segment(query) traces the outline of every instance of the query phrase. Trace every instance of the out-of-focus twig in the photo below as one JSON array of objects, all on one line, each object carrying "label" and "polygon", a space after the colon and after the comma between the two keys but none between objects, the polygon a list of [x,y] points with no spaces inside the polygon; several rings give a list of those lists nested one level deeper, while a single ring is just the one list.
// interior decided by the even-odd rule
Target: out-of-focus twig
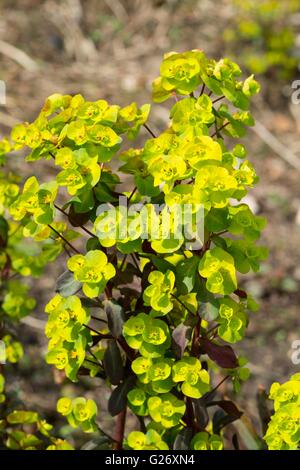
[{"label": "out-of-focus twig", "polygon": [[2,54],[8,57],[16,62],[20,65],[25,69],[29,71],[35,71],[39,68],[38,67],[37,63],[23,51],[20,49],[6,42],[7,41],[0,40],[0,54]]},{"label": "out-of-focus twig", "polygon": [[300,171],[300,159],[287,147],[283,144],[260,122],[256,120],[255,126],[251,128],[266,144],[284,160],[288,163],[294,168]]},{"label": "out-of-focus twig", "polygon": [[38,319],[30,315],[27,315],[27,316],[21,319],[21,323],[25,324],[30,327],[33,328],[44,331],[46,323],[45,321]]},{"label": "out-of-focus twig", "polygon": [[126,10],[122,3],[118,0],[112,0],[114,1],[108,0],[104,0],[104,2],[107,6],[112,12],[115,16],[120,22],[124,22],[128,20],[128,15]]},{"label": "out-of-focus twig", "polygon": [[13,127],[20,122],[17,118],[14,117],[7,113],[0,111],[0,124],[8,128],[12,128]]}]

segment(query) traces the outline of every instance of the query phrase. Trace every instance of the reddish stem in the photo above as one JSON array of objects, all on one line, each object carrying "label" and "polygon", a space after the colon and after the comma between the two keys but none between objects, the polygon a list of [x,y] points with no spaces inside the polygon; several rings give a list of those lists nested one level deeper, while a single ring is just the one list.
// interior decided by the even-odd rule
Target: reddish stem
[{"label": "reddish stem", "polygon": [[126,420],[126,415],[127,407],[125,407],[117,416],[116,421],[116,425],[115,429],[114,438],[115,443],[113,447],[115,451],[116,450],[122,450],[124,437],[125,428]]}]

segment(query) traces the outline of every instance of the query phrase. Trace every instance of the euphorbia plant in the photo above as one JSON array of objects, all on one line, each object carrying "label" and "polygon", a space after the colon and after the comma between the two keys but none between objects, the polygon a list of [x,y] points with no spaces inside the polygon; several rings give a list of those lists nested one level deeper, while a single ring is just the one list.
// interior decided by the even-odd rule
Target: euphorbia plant
[{"label": "euphorbia plant", "polygon": [[[19,322],[32,311],[36,304],[35,299],[28,295],[29,287],[25,281],[26,277],[36,277],[40,276],[46,264],[57,256],[62,249],[62,243],[58,244],[51,240],[38,243],[33,241],[29,243],[22,233],[22,227],[11,219],[8,213],[8,209],[18,196],[20,178],[11,172],[7,174],[1,171],[0,176],[0,326],[0,449],[7,448],[15,450],[42,449],[70,450],[74,448],[67,441],[53,436],[52,431],[53,426],[41,417],[37,412],[26,409],[26,404],[16,397],[16,389],[11,386],[9,391],[6,386],[6,377],[12,373],[11,368],[17,364],[22,359],[24,351],[16,330]],[[8,151],[10,146],[5,139],[0,147],[0,162],[4,165],[3,150]],[[17,383],[16,370],[13,370],[14,382]]]},{"label": "euphorbia plant", "polygon": [[[52,160],[58,171],[55,179],[40,184],[34,175],[26,181],[21,193],[10,207],[10,212],[23,228],[23,234],[36,240],[55,239],[67,252],[66,269],[61,271],[56,294],[46,306],[47,319],[46,334],[50,341],[46,361],[64,372],[70,380],[77,381],[84,374],[105,379],[113,388],[108,404],[110,414],[117,417],[115,435],[107,437],[107,445],[117,449],[176,449],[183,446],[194,449],[219,449],[223,447],[222,428],[242,415],[229,400],[214,400],[220,384],[230,380],[236,392],[249,375],[245,359],[235,355],[232,345],[244,338],[249,312],[257,310],[257,304],[238,284],[238,273],[256,272],[268,252],[256,242],[265,223],[263,218],[255,215],[242,199],[258,180],[243,144],[232,140],[242,138],[254,121],[248,109],[251,97],[259,91],[259,86],[252,76],[242,81],[239,66],[227,59],[211,60],[200,49],[188,52],[166,54],[161,65],[160,76],[153,83],[153,102],[171,100],[170,123],[157,137],[147,123],[150,105],[139,107],[134,103],[124,108],[103,101],[87,102],[81,95],[71,96],[53,95],[49,97],[36,120],[15,127],[10,135],[14,149],[29,148],[25,159],[31,163],[41,159]],[[81,426],[86,433],[102,429],[95,424],[97,407],[90,399],[62,397],[58,403],[58,411],[65,415],[72,426]],[[142,147],[122,151],[123,142],[136,138],[142,126],[151,134]],[[127,407],[137,416],[138,428],[128,433],[125,428]],[[207,410],[220,407],[224,412],[212,421]],[[178,213],[174,207],[187,217],[180,220],[182,230],[178,233]],[[72,232],[59,220],[62,216],[73,227]]]}]

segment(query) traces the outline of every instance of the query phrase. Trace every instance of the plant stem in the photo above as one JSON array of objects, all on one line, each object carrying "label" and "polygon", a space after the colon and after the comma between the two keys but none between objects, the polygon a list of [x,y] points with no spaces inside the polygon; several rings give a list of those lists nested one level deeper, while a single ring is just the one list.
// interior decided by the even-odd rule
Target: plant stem
[{"label": "plant stem", "polygon": [[114,450],[122,450],[124,437],[125,428],[126,420],[126,415],[127,407],[125,407],[117,416],[114,437],[115,444],[114,445]]},{"label": "plant stem", "polygon": [[78,254],[81,254],[81,252],[74,247],[66,238],[57,231],[54,227],[49,224],[48,223],[48,227],[58,235],[72,250]]},{"label": "plant stem", "polygon": [[123,337],[118,337],[117,340],[119,344],[122,348],[124,352],[125,352],[128,359],[128,360],[132,362],[133,361],[135,357],[135,353],[133,349],[130,348],[127,343]]},{"label": "plant stem", "polygon": [[101,335],[100,332],[95,329],[84,323],[83,322],[83,326],[92,332],[96,333],[99,337]]},{"label": "plant stem", "polygon": [[199,317],[196,325],[194,329],[193,336],[191,351],[191,354],[196,357],[200,356],[199,355],[199,339],[201,327],[201,317]]},{"label": "plant stem", "polygon": [[206,398],[210,396],[214,393],[215,393],[218,388],[227,380],[231,377],[228,375],[226,376],[220,381],[218,385],[211,390],[206,396]]},{"label": "plant stem", "polygon": [[150,133],[153,138],[156,138],[156,135],[154,133],[145,122],[143,125],[146,130]]},{"label": "plant stem", "polygon": [[137,190],[137,186],[136,188],[135,186],[128,198],[128,203],[130,201]]},{"label": "plant stem", "polygon": [[126,260],[128,255],[126,253],[123,258],[119,269],[120,269],[121,273],[123,270],[123,266],[124,268],[125,262]]},{"label": "plant stem", "polygon": [[[95,238],[95,234],[94,234],[85,227],[83,225],[79,225],[79,227],[92,237]],[[58,205],[54,204],[54,207],[67,217],[69,217],[69,214],[60,207]]]},{"label": "plant stem", "polygon": [[139,272],[141,275],[142,273],[139,266],[137,261],[134,255],[134,253],[131,253],[131,256],[133,261],[136,268]]},{"label": "plant stem", "polygon": [[98,429],[99,431],[99,432],[109,439],[111,441],[116,442],[113,438],[112,436],[111,436],[107,433],[101,428],[100,427],[97,423],[96,425]]},{"label": "plant stem", "polygon": [[195,314],[195,313],[191,311],[193,310],[188,309],[190,308],[186,306],[178,297],[173,294],[170,295],[175,298],[190,314],[194,316]]},{"label": "plant stem", "polygon": [[212,101],[213,105],[214,104],[223,99],[224,98],[226,97],[223,95],[218,98]]},{"label": "plant stem", "polygon": [[91,319],[96,320],[100,322],[106,323],[107,325],[107,321],[98,317],[97,317],[93,315],[91,315]]},{"label": "plant stem", "polygon": [[205,88],[205,83],[203,83],[201,88],[200,95],[198,96],[202,96],[204,92]]},{"label": "plant stem", "polygon": [[211,135],[212,139],[214,137],[223,129],[228,125],[231,123],[229,121],[224,124]]}]

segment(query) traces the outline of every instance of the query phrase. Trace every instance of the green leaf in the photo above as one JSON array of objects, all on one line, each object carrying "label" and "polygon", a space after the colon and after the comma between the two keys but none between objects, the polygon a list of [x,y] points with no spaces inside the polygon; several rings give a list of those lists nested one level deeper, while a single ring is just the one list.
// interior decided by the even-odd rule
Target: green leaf
[{"label": "green leaf", "polygon": [[106,300],[102,303],[104,304],[104,310],[107,316],[109,329],[114,338],[119,338],[122,334],[125,317],[123,307],[113,300]]},{"label": "green leaf", "polygon": [[37,422],[39,418],[38,414],[36,412],[28,411],[19,411],[15,410],[7,416],[7,421],[11,424],[32,424]]},{"label": "green leaf", "polygon": [[103,363],[106,374],[109,378],[112,385],[119,385],[124,376],[124,370],[122,358],[119,348],[115,340],[108,341],[108,345],[104,355]]},{"label": "green leaf", "polygon": [[174,330],[172,334],[172,338],[173,348],[177,357],[180,358],[183,356],[186,347],[190,339],[191,335],[191,327],[187,326],[182,323],[181,322]]},{"label": "green leaf", "polygon": [[185,428],[178,433],[175,439],[173,447],[173,450],[181,451],[184,450],[189,450],[190,447],[190,443],[193,435],[193,432],[191,428]]},{"label": "green leaf", "polygon": [[132,375],[126,378],[123,382],[114,389],[109,399],[108,404],[108,410],[111,416],[117,416],[120,412],[124,410],[127,405],[127,396],[128,392],[132,389],[136,381],[136,376]]},{"label": "green leaf", "polygon": [[57,292],[64,297],[68,297],[71,296],[77,292],[81,289],[82,283],[74,279],[73,275],[70,271],[66,271],[60,275],[57,280],[56,287],[56,292]]},{"label": "green leaf", "polygon": [[184,295],[190,293],[194,287],[196,274],[199,261],[199,259],[196,255],[192,257],[187,259],[185,259],[179,262],[176,267],[176,283],[177,291],[179,295]]},{"label": "green leaf", "polygon": [[212,297],[210,301],[208,302],[202,302],[200,305],[199,309],[199,313],[200,317],[207,321],[215,321],[219,314],[219,304],[218,300]]},{"label": "green leaf", "polygon": [[0,247],[5,247],[7,243],[9,226],[6,220],[3,216],[0,216]]},{"label": "green leaf", "polygon": [[229,209],[225,208],[220,209],[212,208],[205,218],[206,229],[210,232],[217,232],[222,231],[228,228],[230,221],[228,218],[228,210]]}]

